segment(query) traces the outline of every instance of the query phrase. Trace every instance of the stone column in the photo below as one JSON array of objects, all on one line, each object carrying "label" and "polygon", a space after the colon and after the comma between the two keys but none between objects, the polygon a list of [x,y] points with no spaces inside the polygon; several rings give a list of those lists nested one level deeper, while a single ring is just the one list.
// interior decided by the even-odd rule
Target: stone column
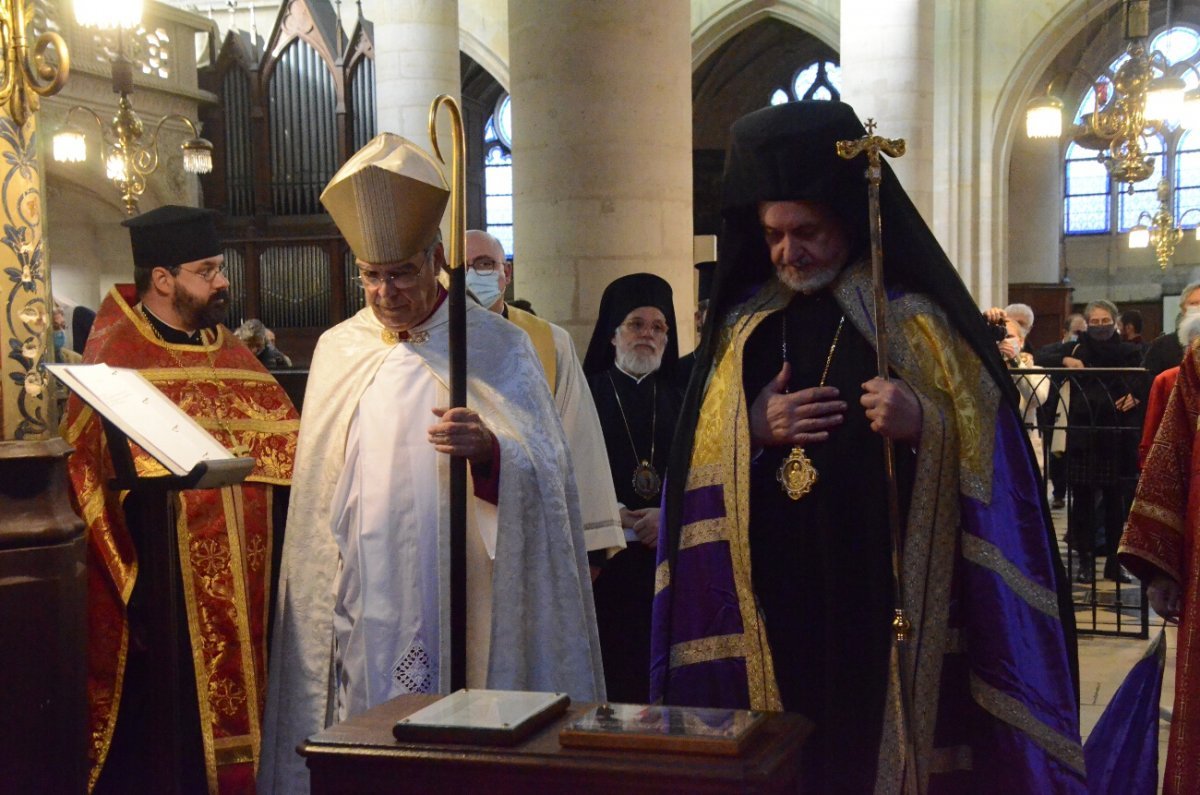
[{"label": "stone column", "polygon": [[9,116],[0,114],[0,152],[5,155],[4,177],[8,187],[0,204],[0,217],[9,233],[0,240],[0,295],[3,299],[4,322],[0,328],[0,339],[4,353],[0,363],[0,440],[41,441],[57,433],[52,391],[42,366],[49,359],[52,312],[46,254],[42,230],[41,178],[36,146],[36,118],[32,117],[21,127]]},{"label": "stone column", "polygon": [[[411,140],[427,150],[431,149],[428,131],[429,106],[436,96],[445,93],[458,99],[461,92],[458,7],[458,0],[373,0],[364,4],[364,16],[374,22],[376,79],[377,128],[381,132],[393,132]],[[443,154],[450,158],[452,150],[448,129],[439,127],[439,136]]]},{"label": "stone column", "polygon": [[[0,731],[0,767],[6,777],[36,791],[80,792],[86,790],[87,712],[86,669],[86,541],[81,520],[72,512],[67,492],[66,461],[70,448],[58,435],[54,388],[43,366],[52,357],[49,263],[43,236],[41,175],[36,116],[18,120],[7,101],[0,108],[0,173],[5,189],[0,194],[0,214],[5,232],[0,239],[0,351],[0,560],[0,625],[7,629],[0,638],[0,658],[5,662],[0,678],[0,713],[7,717]],[[25,116],[18,92],[16,116]]]},{"label": "stone column", "polygon": [[1022,132],[1014,139],[1009,172],[1008,214],[1010,221],[1008,236],[1009,283],[1028,283],[1059,284],[1061,276],[1061,250],[1064,206],[1063,202],[1064,188],[1063,147],[1058,141],[1030,140]]},{"label": "stone column", "polygon": [[842,99],[853,105],[863,122],[872,117],[877,121],[879,134],[892,138],[905,138],[908,154],[890,162],[911,199],[927,222],[932,218],[934,189],[933,178],[933,13],[927,0],[892,0],[882,3],[872,0],[842,0],[840,50],[843,84]]},{"label": "stone column", "polygon": [[556,0],[509,0],[509,38],[514,137],[515,284],[518,296],[530,299],[537,313],[569,329],[582,352],[591,334],[603,288],[615,278],[634,272],[652,272],[664,277],[673,287],[681,353],[693,348],[692,207],[690,5],[682,0]]}]

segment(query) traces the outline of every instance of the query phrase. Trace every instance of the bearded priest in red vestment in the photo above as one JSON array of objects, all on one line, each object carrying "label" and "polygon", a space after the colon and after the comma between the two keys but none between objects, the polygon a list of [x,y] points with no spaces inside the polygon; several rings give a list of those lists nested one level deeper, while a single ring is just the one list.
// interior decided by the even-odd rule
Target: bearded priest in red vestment
[{"label": "bearded priest in red vestment", "polygon": [[[290,483],[299,420],[290,399],[252,354],[221,322],[230,297],[212,212],[168,205],[125,222],[131,232],[136,284],[114,287],[102,303],[84,354],[84,362],[135,368],[234,454],[254,456],[257,463],[242,485],[177,493],[178,527],[142,530],[178,533],[182,587],[197,700],[185,720],[198,721],[202,748],[191,749],[209,792],[252,792],[259,753],[266,666],[265,655],[273,537],[287,497],[276,492]],[[127,494],[110,489],[113,468],[99,415],[72,395],[61,435],[76,448],[68,464],[74,501],[88,528],[88,685],[90,710],[89,791],[112,792],[141,790],[152,760],[146,759],[144,718],[149,704],[146,682],[146,649],[155,639],[138,620],[138,602],[147,598],[138,587],[139,563],[125,513]],[[164,467],[135,445],[134,464],[139,476],[168,474]]]}]

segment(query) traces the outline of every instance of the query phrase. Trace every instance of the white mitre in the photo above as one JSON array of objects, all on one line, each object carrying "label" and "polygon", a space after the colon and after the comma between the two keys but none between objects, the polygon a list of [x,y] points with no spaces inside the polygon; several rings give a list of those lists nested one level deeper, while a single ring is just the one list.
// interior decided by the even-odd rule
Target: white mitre
[{"label": "white mitre", "polygon": [[450,194],[448,185],[439,167],[431,156],[409,140],[392,133],[381,133],[365,145],[338,170],[321,194],[321,200],[358,260],[376,264],[405,261],[424,249],[433,238],[441,220]]}]

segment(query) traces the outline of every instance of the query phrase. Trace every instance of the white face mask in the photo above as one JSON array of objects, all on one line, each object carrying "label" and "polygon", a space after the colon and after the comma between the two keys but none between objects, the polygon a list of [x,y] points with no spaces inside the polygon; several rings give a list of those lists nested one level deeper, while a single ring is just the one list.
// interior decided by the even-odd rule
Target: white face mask
[{"label": "white face mask", "polygon": [[466,285],[485,308],[490,308],[502,294],[499,283],[500,272],[498,268],[490,274],[481,274],[469,267],[466,274]]}]

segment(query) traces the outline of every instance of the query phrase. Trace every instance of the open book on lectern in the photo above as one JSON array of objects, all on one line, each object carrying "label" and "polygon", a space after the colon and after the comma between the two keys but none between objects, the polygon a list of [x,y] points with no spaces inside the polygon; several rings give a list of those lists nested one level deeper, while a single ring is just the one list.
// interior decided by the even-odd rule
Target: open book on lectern
[{"label": "open book on lectern", "polygon": [[116,367],[100,364],[47,364],[46,369],[175,476],[187,476],[203,465],[204,475],[192,488],[209,488],[241,482],[254,466],[254,458],[237,458],[136,370]]}]

